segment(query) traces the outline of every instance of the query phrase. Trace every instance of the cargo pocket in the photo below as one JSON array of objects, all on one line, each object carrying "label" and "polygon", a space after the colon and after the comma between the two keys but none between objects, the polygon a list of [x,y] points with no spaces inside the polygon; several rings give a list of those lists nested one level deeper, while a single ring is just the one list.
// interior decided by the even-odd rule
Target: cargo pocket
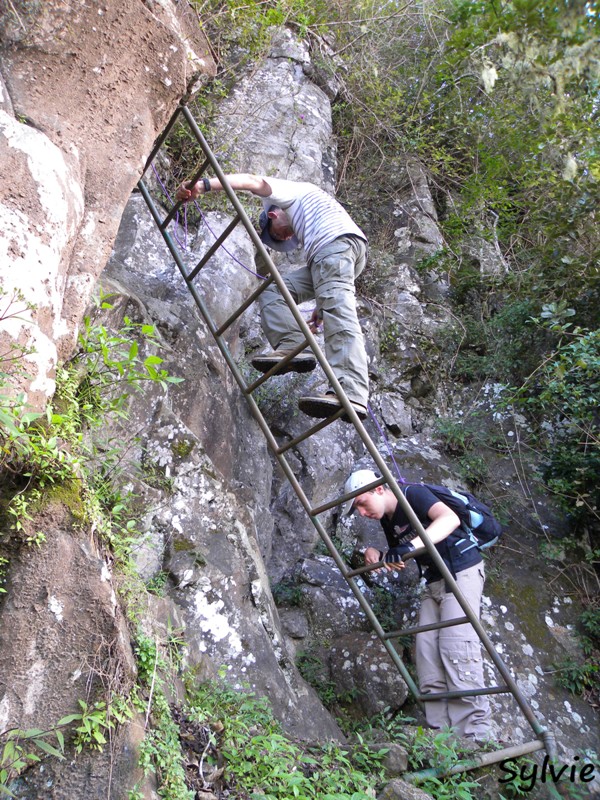
[{"label": "cargo pocket", "polygon": [[352,250],[347,240],[338,239],[319,250],[309,264],[315,289],[328,283],[339,283],[343,285],[353,285],[354,279],[354,260]]},{"label": "cargo pocket", "polygon": [[470,688],[479,688],[481,679],[482,662],[481,649],[479,643],[469,642],[465,642],[448,652],[446,663],[446,668],[453,684],[457,686],[467,686]]}]

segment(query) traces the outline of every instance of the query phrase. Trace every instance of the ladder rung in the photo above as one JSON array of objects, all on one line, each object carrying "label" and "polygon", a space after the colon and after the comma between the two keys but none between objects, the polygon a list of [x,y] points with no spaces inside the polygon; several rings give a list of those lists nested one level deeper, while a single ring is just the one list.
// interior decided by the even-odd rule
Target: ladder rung
[{"label": "ladder rung", "polygon": [[[263,375],[247,387],[246,387],[245,392],[248,396],[250,394],[272,376],[275,375],[296,356],[301,352],[306,349],[307,342],[305,340],[303,343],[292,350],[284,357],[280,360]],[[265,286],[260,286],[260,291],[264,290]]]},{"label": "ladder rung", "polygon": [[403,773],[403,779],[411,783],[421,782],[429,778],[438,778],[446,775],[459,774],[474,768],[491,765],[506,760],[515,758],[544,749],[545,743],[539,739],[533,741],[488,752],[478,752],[467,755],[457,763],[452,766],[429,768],[413,773]]},{"label": "ladder rung", "polygon": [[191,273],[186,276],[186,280],[189,284],[192,282],[200,271],[212,257],[222,244],[226,240],[241,219],[238,214],[213,244]]},{"label": "ladder rung", "polygon": [[386,479],[382,477],[371,483],[355,491],[345,494],[339,498],[335,499],[313,509],[312,509],[311,513],[315,516],[333,507],[340,505],[350,499],[372,490],[378,486],[386,483]]},{"label": "ladder rung", "polygon": [[[281,455],[291,448],[300,443],[319,431],[331,424],[332,418],[328,417],[285,444],[279,447],[276,451],[276,455]],[[340,416],[340,412],[336,412],[336,419]]]},{"label": "ladder rung", "polygon": [[427,694],[428,693],[420,694],[416,699],[426,702],[450,699],[456,699],[464,697],[478,696],[492,694],[510,693],[511,691],[507,686],[495,686],[486,688],[466,690],[451,692],[446,692]]},{"label": "ladder rung", "polygon": [[385,634],[384,638],[388,639],[395,638],[400,636],[413,635],[423,632],[469,623],[468,617],[464,616],[455,619],[443,621],[426,625],[397,630]]},{"label": "ladder rung", "polygon": [[254,303],[257,298],[274,280],[273,276],[269,276],[268,278],[264,279],[258,287],[215,332],[214,336],[219,337],[228,329],[230,325],[244,313],[246,309]]},{"label": "ladder rung", "polygon": [[[354,577],[358,575],[385,567],[386,563],[387,562],[381,561],[373,564],[365,565],[361,567],[351,571],[347,573],[347,577]],[[383,638],[392,638],[391,634]]]}]

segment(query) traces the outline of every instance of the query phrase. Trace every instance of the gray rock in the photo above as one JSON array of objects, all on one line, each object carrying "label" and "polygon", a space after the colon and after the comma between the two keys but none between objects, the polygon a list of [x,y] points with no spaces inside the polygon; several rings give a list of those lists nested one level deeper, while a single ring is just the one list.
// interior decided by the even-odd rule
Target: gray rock
[{"label": "gray rock", "polygon": [[399,675],[395,666],[388,656],[382,643],[372,634],[364,632],[355,632],[334,638],[330,651],[329,662],[330,674],[335,683],[338,694],[353,693],[352,703],[355,714],[358,709],[363,717],[372,717],[386,709],[397,710],[403,705],[409,692],[406,685]]},{"label": "gray rock", "polygon": [[386,785],[382,792],[377,796],[377,800],[430,800],[431,795],[425,792],[413,785],[401,779],[395,779]]}]

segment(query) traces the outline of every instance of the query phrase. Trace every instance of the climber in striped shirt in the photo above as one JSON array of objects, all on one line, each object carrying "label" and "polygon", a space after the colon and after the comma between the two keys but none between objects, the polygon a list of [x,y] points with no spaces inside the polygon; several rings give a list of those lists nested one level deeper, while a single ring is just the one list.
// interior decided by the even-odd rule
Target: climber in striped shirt
[{"label": "climber in striped shirt", "polygon": [[[233,190],[248,191],[261,198],[263,209],[260,219],[260,238],[267,247],[285,253],[302,245],[307,264],[285,275],[283,279],[297,304],[316,298],[316,315],[323,323],[326,359],[360,419],[366,416],[368,397],[368,369],[364,341],[357,315],[354,280],[364,269],[367,259],[367,238],[342,206],[331,196],[313,184],[248,174],[234,174],[226,177]],[[263,330],[273,350],[256,358],[251,362],[256,369],[266,373],[287,354],[305,341],[305,337],[274,283],[261,294],[260,305]],[[323,394],[314,393],[299,400],[299,408],[312,417],[327,418],[340,409],[340,402],[334,391]],[[187,181],[178,188],[177,199],[184,202],[206,193],[223,189],[218,178],[205,178],[196,182],[193,187]],[[309,372],[316,367],[316,361],[309,349],[298,354],[281,371]]]}]

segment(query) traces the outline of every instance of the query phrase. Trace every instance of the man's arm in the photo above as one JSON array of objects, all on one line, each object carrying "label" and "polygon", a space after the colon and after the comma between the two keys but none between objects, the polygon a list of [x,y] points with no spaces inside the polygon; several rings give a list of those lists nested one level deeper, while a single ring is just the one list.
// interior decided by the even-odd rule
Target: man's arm
[{"label": "man's arm", "polygon": [[[460,526],[460,520],[457,515],[444,503],[440,500],[429,508],[427,515],[431,521],[431,524],[427,526],[427,535],[435,545],[441,542]],[[419,535],[410,540],[410,544],[417,550],[421,547],[425,547],[425,544]]]},{"label": "man's arm", "polygon": [[[438,501],[429,508],[427,515],[433,521],[426,528],[427,534],[434,545],[441,542],[460,526],[460,520],[455,512],[442,502]],[[417,536],[406,543],[390,549],[385,557],[387,569],[397,569],[404,565],[402,560],[408,552],[425,546],[421,538]]]},{"label": "man's arm", "polygon": [[[231,188],[238,191],[249,191],[254,194],[261,197],[268,197],[272,192],[271,187],[263,177],[246,173],[227,175],[226,176]],[[177,190],[176,195],[176,200],[186,202],[208,192],[203,184],[205,179],[201,179],[192,186],[190,181],[183,182]],[[207,180],[210,187],[210,191],[221,191],[223,187],[219,179],[214,177]]]}]

